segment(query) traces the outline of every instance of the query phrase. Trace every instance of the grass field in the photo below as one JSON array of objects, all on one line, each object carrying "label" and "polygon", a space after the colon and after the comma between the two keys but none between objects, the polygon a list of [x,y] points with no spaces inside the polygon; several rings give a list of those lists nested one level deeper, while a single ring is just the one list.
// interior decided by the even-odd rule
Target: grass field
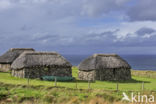
[{"label": "grass field", "polygon": [[[152,71],[136,71],[132,70],[132,80],[123,82],[118,82],[119,91],[118,92],[116,91],[117,87],[117,82],[111,81],[97,81],[93,83],[89,84],[91,89],[88,89],[88,82],[81,81],[65,82],[57,82],[57,87],[54,86],[54,82],[46,81],[34,80],[30,80],[29,85],[28,87],[28,83],[27,79],[22,79],[13,77],[8,73],[0,73],[0,99],[1,103],[0,104],[4,102],[4,104],[7,102],[12,104],[13,102],[18,103],[24,103],[29,104],[33,103],[40,104],[48,103],[59,104],[79,104],[80,102],[86,104],[94,104],[94,102],[98,101],[99,103],[100,104],[100,102],[111,103],[115,104],[115,102],[120,103],[122,103],[120,101],[122,97],[122,93],[123,91],[129,94],[133,91],[136,92],[140,92],[150,94],[156,94],[156,72]],[[75,67],[73,67],[73,77],[77,78],[78,69]],[[144,91],[142,91],[142,84],[144,81]],[[77,84],[77,89],[76,87]]]},{"label": "grass field", "polygon": [[[119,82],[119,90],[126,91],[139,91],[141,90],[142,82],[144,82],[145,89],[151,91],[151,90],[156,91],[156,80],[154,74],[156,72],[152,72],[148,74],[141,75],[141,73],[146,73],[143,71],[132,71],[132,80],[123,82]],[[16,85],[20,84],[23,85],[27,85],[27,79],[24,79],[13,77],[8,73],[0,73],[0,82],[8,84],[12,84]],[[96,81],[95,83],[91,83],[91,85],[90,85],[92,89],[96,89],[111,90],[116,90],[116,86],[117,82],[111,81]],[[46,81],[34,80],[30,80],[30,85],[35,86],[45,86],[50,87],[54,86],[54,82]],[[74,81],[72,82],[58,82],[57,85],[61,87],[74,88],[76,88],[76,82]],[[77,81],[77,87],[80,89],[88,89],[88,82],[81,81]],[[73,67],[73,77],[77,78],[78,69],[75,67]],[[148,78],[150,74],[153,74],[153,77]]]}]

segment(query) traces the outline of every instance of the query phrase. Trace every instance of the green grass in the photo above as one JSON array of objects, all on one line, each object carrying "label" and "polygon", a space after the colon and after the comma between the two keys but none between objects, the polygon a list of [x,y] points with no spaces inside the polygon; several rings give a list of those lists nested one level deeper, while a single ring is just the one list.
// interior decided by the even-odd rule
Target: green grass
[{"label": "green grass", "polygon": [[[133,79],[129,81],[121,82],[119,82],[119,90],[126,91],[139,91],[141,90],[142,82],[144,82],[145,89],[150,91],[153,90],[151,91],[156,91],[156,80],[155,78],[151,78],[136,76],[137,75],[131,77],[133,78]],[[0,82],[8,84],[21,85],[27,85],[27,79],[25,79],[13,77],[8,73],[0,73]],[[111,81],[95,81],[97,82],[91,83],[91,88],[94,89],[111,90],[116,90],[116,86],[117,82]],[[46,81],[34,80],[30,80],[30,85],[35,86],[45,86],[50,87],[54,86],[54,82]],[[72,82],[59,82],[56,84],[60,87],[75,88],[76,88],[76,82],[74,81]],[[79,89],[88,89],[88,82],[81,81],[77,81],[77,85]],[[73,77],[77,78],[78,69],[75,67],[73,67]],[[133,70],[132,73],[134,73]],[[137,71],[136,73],[138,73]],[[140,72],[141,74],[141,71]]]},{"label": "green grass", "polygon": [[141,77],[148,78],[155,78],[156,80],[156,71],[152,71],[148,70],[142,71],[137,70],[133,70],[131,71],[133,76]]},{"label": "green grass", "polygon": [[104,92],[93,90],[82,90],[76,89],[78,90],[64,88],[46,87],[29,87],[15,86],[7,84],[0,84],[2,85],[0,88],[0,104],[3,102],[9,104],[11,103],[16,104],[23,104],[21,103],[29,104],[28,101],[34,104],[81,104],[79,103],[84,104],[82,103],[87,104],[91,100],[95,98],[102,99],[106,99],[103,101],[108,102],[115,102],[120,101],[121,96],[117,95],[116,92],[112,91],[113,92],[103,91]]},{"label": "green grass", "polygon": [[[152,71],[136,71],[132,70],[132,77],[133,79],[129,81],[119,82],[119,90],[117,93],[116,88],[117,82],[111,81],[97,81],[93,83],[91,83],[91,89],[88,89],[88,82],[80,81],[78,79],[78,71],[77,67],[73,67],[72,71],[73,75],[77,80],[77,87],[79,88],[76,88],[76,81],[70,82],[59,82],[57,83],[57,87],[54,86],[54,82],[49,81],[31,80],[30,81],[29,85],[28,87],[27,79],[21,78],[12,77],[9,73],[0,73],[0,104],[3,103],[12,104],[22,104],[20,103],[27,104],[32,104],[30,103],[37,104],[52,104],[50,103],[57,104],[94,104],[97,102],[103,104],[103,102],[106,102],[111,104],[115,104],[115,102],[121,103],[120,101],[122,97],[122,93],[123,91],[127,93],[129,96],[132,91],[136,92],[140,91],[138,92],[149,94],[154,93],[152,94],[156,95],[156,77],[155,79],[156,72]],[[144,83],[145,90],[142,92],[141,88],[142,84],[143,81]]]}]

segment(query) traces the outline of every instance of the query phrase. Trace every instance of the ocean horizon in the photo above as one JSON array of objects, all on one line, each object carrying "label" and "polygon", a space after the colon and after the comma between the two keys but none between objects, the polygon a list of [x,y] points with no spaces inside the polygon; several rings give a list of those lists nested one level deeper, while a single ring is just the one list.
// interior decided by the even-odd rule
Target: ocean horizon
[{"label": "ocean horizon", "polygon": [[[119,55],[131,65],[132,69],[137,70],[152,70],[156,71],[156,55]],[[88,53],[88,55],[84,54],[86,55],[77,55],[79,54],[73,55],[69,55],[65,54],[67,55],[63,55],[73,66],[77,66],[78,64],[86,58],[90,56]]]}]

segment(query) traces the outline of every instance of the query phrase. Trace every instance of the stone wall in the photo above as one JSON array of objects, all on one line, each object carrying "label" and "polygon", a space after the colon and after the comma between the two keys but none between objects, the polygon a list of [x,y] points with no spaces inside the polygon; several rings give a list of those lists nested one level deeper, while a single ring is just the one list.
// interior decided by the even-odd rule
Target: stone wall
[{"label": "stone wall", "polygon": [[102,81],[106,80],[111,81],[116,80],[121,81],[126,80],[130,80],[131,78],[131,73],[130,69],[126,69],[122,68],[123,69],[103,69],[99,70],[101,69],[98,70],[98,69],[91,71],[79,71],[78,75],[80,80],[94,80],[92,81],[96,80],[100,80]]},{"label": "stone wall", "polygon": [[79,69],[78,76],[80,80],[84,80],[89,81],[87,80],[94,81],[95,81],[96,73],[95,75],[95,70],[89,71],[80,71]]},{"label": "stone wall", "polygon": [[9,64],[0,64],[0,72],[9,72],[11,68],[11,65]]},{"label": "stone wall", "polygon": [[27,68],[23,70],[24,71],[24,75],[22,71],[22,70],[18,70],[12,71],[12,73],[16,73],[17,74],[13,74],[11,75],[23,78],[29,78],[27,77],[32,78],[41,78],[43,76],[62,76],[60,77],[67,76],[72,76],[72,72],[71,68],[56,68],[48,67],[50,68],[40,67],[35,67],[33,68]]},{"label": "stone wall", "polygon": [[23,69],[19,70],[12,70],[12,73],[11,71],[12,76],[14,76],[20,78],[25,78],[25,70]]},{"label": "stone wall", "polygon": [[100,81],[107,80],[113,80],[114,78],[114,76],[113,69],[97,69],[96,72],[96,80],[102,80]]},{"label": "stone wall", "polygon": [[125,80],[130,80],[131,78],[131,73],[130,69],[126,69],[123,68],[119,69],[106,69],[96,70],[96,80],[116,80],[120,81]]},{"label": "stone wall", "polygon": [[129,69],[125,69],[121,68],[123,69],[116,69],[115,74],[115,80],[130,80],[131,78],[131,70]]}]

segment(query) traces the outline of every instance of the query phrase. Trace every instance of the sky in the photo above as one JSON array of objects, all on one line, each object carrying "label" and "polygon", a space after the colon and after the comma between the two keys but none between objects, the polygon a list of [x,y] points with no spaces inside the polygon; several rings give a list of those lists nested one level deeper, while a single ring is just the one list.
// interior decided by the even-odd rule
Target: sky
[{"label": "sky", "polygon": [[0,0],[0,55],[6,51],[10,48],[33,48],[39,51],[54,51],[58,52],[62,54],[82,54],[105,53],[130,54],[156,54],[156,5],[156,0]]}]

